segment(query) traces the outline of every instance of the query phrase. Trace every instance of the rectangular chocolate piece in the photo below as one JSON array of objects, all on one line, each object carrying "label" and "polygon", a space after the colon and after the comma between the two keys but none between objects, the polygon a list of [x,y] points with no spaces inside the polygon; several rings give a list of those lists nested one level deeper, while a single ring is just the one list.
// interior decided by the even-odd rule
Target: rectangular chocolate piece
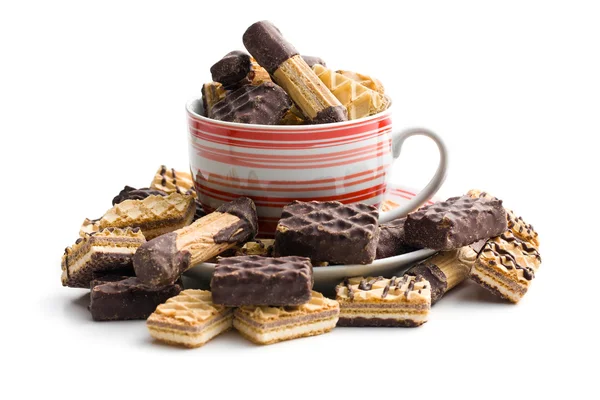
[{"label": "rectangular chocolate piece", "polygon": [[295,201],[284,207],[275,235],[274,256],[287,256],[292,255],[309,257],[313,263],[328,262],[334,264],[369,264],[375,259],[378,237],[378,210],[373,206],[362,204],[345,205],[336,201],[322,202],[315,201],[307,202]]},{"label": "rectangular chocolate piece", "polygon": [[499,235],[507,229],[506,212],[502,205],[502,201],[496,199],[474,198],[467,196],[449,198],[448,200],[423,207],[416,211],[408,214],[404,227],[405,231],[405,238],[408,244],[412,246],[437,250],[450,250],[474,243],[482,239],[486,239]]},{"label": "rectangular chocolate piece", "polygon": [[299,257],[287,257],[275,258],[256,256],[239,256],[219,259],[211,281],[211,287],[213,303],[232,307],[245,305],[288,306],[304,304],[310,300],[313,283],[312,266],[309,258]]},{"label": "rectangular chocolate piece", "polygon": [[154,312],[157,306],[172,297],[177,295],[183,289],[180,281],[174,284],[160,287],[154,287],[143,284],[137,277],[125,277],[107,276],[100,279],[92,281],[90,285],[91,287],[90,304],[89,309],[95,321],[146,319]]},{"label": "rectangular chocolate piece", "polygon": [[404,225],[406,218],[400,218],[379,226],[379,238],[376,253],[376,259],[386,258],[418,250],[418,248],[412,247],[407,244],[405,238]]}]

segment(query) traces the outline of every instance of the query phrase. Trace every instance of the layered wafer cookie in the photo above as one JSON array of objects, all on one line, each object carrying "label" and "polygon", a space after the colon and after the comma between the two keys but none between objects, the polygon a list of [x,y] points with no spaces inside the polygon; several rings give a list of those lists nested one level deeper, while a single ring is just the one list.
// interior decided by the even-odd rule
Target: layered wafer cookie
[{"label": "layered wafer cookie", "polygon": [[168,168],[164,165],[161,165],[155,174],[150,186],[150,189],[155,189],[170,193],[191,194],[196,195],[190,192],[194,190],[194,182],[193,178],[189,172],[177,171],[172,168]]},{"label": "layered wafer cookie", "polygon": [[487,241],[470,272],[470,278],[496,295],[515,304],[525,295],[541,263],[541,257],[539,252],[531,243],[522,240],[515,236],[512,231],[508,230],[500,235]]},{"label": "layered wafer cookie", "polygon": [[189,289],[183,291],[178,295],[169,299],[165,303],[158,306],[154,312],[148,318],[146,324],[152,337],[160,341],[170,344],[193,348],[201,346],[216,336],[228,330],[232,327],[233,314],[231,309],[213,304],[211,292],[202,290]]},{"label": "layered wafer cookie", "polygon": [[109,227],[116,227],[120,228],[129,227],[137,227],[141,229],[144,235],[148,240],[178,229],[190,224],[193,220],[196,209],[195,201],[193,196],[176,193],[172,193],[167,196],[151,195],[141,200],[126,200],[113,206],[98,222],[99,229],[103,229]]},{"label": "layered wafer cookie", "polygon": [[444,294],[465,280],[468,276],[477,258],[477,253],[469,246],[465,246],[459,249],[441,252],[429,259],[416,265],[408,270],[406,274],[414,276],[421,276],[427,280],[431,286],[431,303],[432,305],[442,298]]},{"label": "layered wafer cookie", "polygon": [[362,85],[383,95],[385,91],[383,84],[377,79],[370,76],[350,71],[344,70],[337,70],[336,73],[351,79]]},{"label": "layered wafer cookie", "polygon": [[226,91],[222,84],[215,82],[211,82],[209,83],[205,83],[202,88],[202,98],[204,111],[204,115],[210,118],[212,118],[211,116],[212,108],[219,102],[224,99],[226,95]]},{"label": "layered wafer cookie", "polygon": [[377,244],[376,259],[381,259],[411,252],[417,250],[417,248],[411,246],[405,241],[404,225],[406,218],[400,218],[379,226],[379,239]]},{"label": "layered wafer cookie", "polygon": [[313,291],[310,300],[306,303],[298,306],[282,307],[252,306],[243,306],[235,310],[233,325],[244,337],[257,344],[269,344],[297,338],[318,335],[331,331],[336,325],[340,311],[338,302],[327,298],[317,292]]},{"label": "layered wafer cookie", "polygon": [[61,281],[63,286],[83,288],[89,288],[94,273],[110,271],[125,268],[131,269],[133,256],[137,249],[147,241],[139,228],[107,228],[98,232],[79,238],[73,246],[66,248],[61,261]]},{"label": "layered wafer cookie", "polygon": [[367,87],[352,79],[334,71],[326,68],[319,64],[313,65],[313,70],[325,85],[346,108],[348,113],[348,118],[351,120],[360,118],[379,113],[388,107],[388,100],[380,93]]},{"label": "layered wafer cookie", "polygon": [[126,185],[119,193],[118,195],[113,198],[112,203],[113,206],[122,202],[126,200],[142,200],[152,195],[166,196],[169,194],[164,191],[156,189],[144,188],[137,189],[133,187]]},{"label": "layered wafer cookie", "polygon": [[222,84],[227,90],[236,89],[244,85],[259,85],[265,82],[271,81],[269,74],[263,67],[259,65],[253,57],[242,51],[233,51],[225,55],[225,56],[210,68],[213,80]]},{"label": "layered wafer cookie", "polygon": [[340,305],[340,318],[337,326],[362,327],[370,326],[375,327],[412,327],[421,325],[427,321],[431,305],[431,294],[429,282],[420,276],[413,276],[405,275],[400,278],[394,277],[387,279],[380,277],[369,277],[365,278],[359,277],[346,279],[342,284],[336,286],[336,299]]},{"label": "layered wafer cookie", "polygon": [[279,30],[272,24],[266,21],[262,21],[251,25],[243,35],[243,41],[246,48],[259,64],[269,72],[275,82],[284,89],[306,117],[313,123],[325,123],[345,121],[348,119],[346,110],[340,102],[320,80],[294,47],[284,39]]},{"label": "layered wafer cookie", "polygon": [[249,198],[241,197],[231,202],[221,205],[216,211],[201,218],[192,224],[149,241],[138,249],[133,260],[136,276],[144,283],[156,286],[170,284],[176,281],[182,273],[191,267],[199,263],[210,259],[227,250],[252,239],[257,234],[257,217],[255,205]]},{"label": "layered wafer cookie", "polygon": [[302,256],[310,258],[314,263],[325,262],[341,264],[368,264],[374,261],[378,238],[378,210],[373,206],[359,203],[347,205],[333,201],[323,202],[313,201],[307,202],[295,201],[284,207],[276,229],[274,248],[273,252],[275,256]]},{"label": "layered wafer cookie", "polygon": [[[507,228],[511,231],[513,235],[520,239],[529,243],[538,249],[540,244],[538,234],[535,230],[532,225],[525,222],[521,216],[517,216],[514,211],[506,208],[507,218]],[[466,194],[474,198],[484,198],[490,200],[497,200],[497,198],[487,193],[480,190],[473,189]]]}]

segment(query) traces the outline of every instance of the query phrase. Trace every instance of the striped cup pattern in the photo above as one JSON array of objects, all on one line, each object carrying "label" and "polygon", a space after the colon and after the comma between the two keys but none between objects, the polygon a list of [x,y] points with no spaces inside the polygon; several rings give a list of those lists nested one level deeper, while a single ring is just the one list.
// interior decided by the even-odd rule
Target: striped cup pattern
[{"label": "striped cup pattern", "polygon": [[222,204],[244,195],[254,199],[259,217],[259,234],[263,237],[272,237],[283,207],[294,200],[332,200],[348,203],[362,202],[379,206],[386,191],[387,177],[392,161],[390,132],[392,127],[390,110],[367,118],[334,124],[297,126],[272,126],[241,124],[218,121],[202,117],[202,100],[192,100],[187,106],[189,134],[190,165],[199,199],[206,211],[210,212]]}]

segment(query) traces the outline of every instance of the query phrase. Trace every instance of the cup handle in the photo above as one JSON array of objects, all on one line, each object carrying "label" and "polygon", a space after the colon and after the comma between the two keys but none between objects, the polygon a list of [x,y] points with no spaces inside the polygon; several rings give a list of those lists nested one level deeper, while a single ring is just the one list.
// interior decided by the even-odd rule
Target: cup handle
[{"label": "cup handle", "polygon": [[402,146],[406,139],[413,136],[426,136],[435,142],[439,150],[440,158],[438,167],[433,177],[427,185],[413,198],[406,204],[390,211],[380,213],[379,219],[380,223],[385,223],[405,216],[410,212],[418,208],[431,198],[439,189],[443,183],[446,177],[448,160],[448,154],[447,149],[443,141],[436,133],[424,128],[412,128],[403,131],[392,133],[392,154],[395,161],[399,158]]}]

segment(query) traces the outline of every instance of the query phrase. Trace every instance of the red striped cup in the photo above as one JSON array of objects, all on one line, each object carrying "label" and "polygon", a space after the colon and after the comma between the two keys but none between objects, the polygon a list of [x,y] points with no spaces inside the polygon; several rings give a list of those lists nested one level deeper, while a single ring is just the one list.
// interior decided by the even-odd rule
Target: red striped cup
[{"label": "red striped cup", "polygon": [[380,221],[385,222],[401,217],[423,204],[439,189],[445,177],[447,166],[447,151],[441,139],[431,131],[419,128],[398,132],[392,132],[391,109],[373,116],[345,122],[319,125],[279,126],[243,124],[219,121],[203,117],[202,99],[195,99],[187,103],[189,134],[190,165],[199,199],[206,211],[210,212],[221,204],[242,196],[247,196],[253,199],[257,207],[261,237],[272,237],[283,207],[294,200],[335,200],[344,203],[361,202],[376,205],[381,204],[385,196],[390,168],[399,155],[404,140],[410,136],[421,135],[429,137],[437,144],[440,154],[440,161],[436,173],[426,187],[404,206],[380,214]]}]

